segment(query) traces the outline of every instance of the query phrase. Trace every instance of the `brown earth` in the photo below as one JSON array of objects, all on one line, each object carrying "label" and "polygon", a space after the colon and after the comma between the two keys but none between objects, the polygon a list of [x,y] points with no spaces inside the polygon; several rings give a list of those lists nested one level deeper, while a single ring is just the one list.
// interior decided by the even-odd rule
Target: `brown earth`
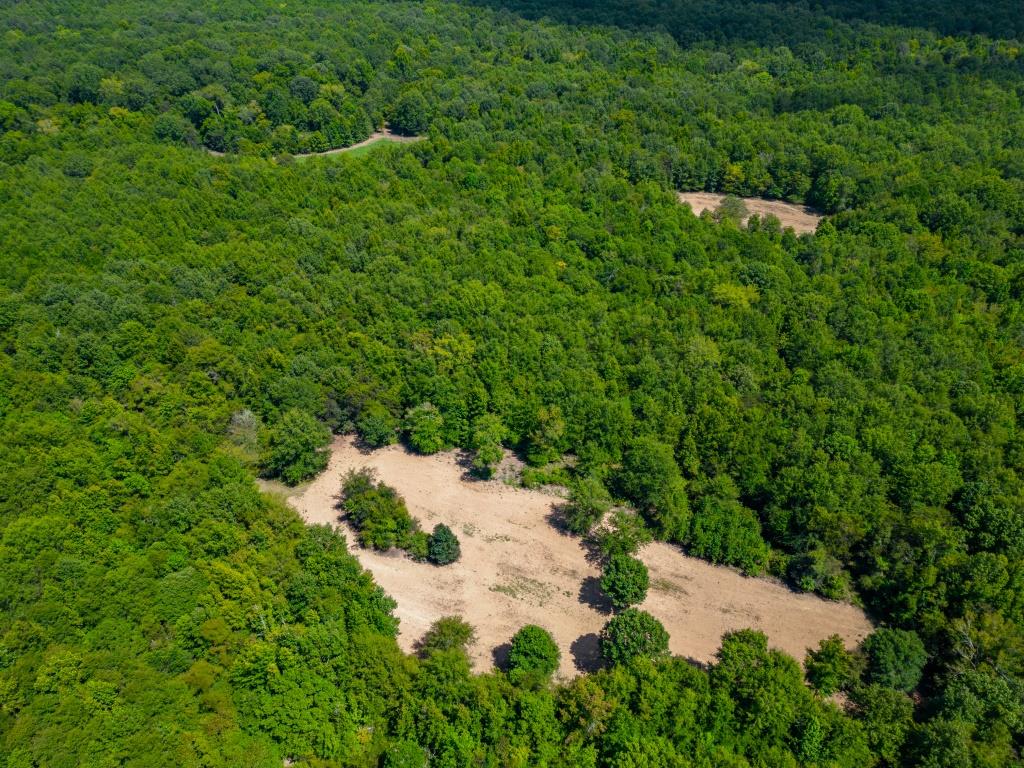
[{"label": "brown earth", "polygon": [[[811,208],[781,201],[758,198],[739,198],[745,203],[749,214],[757,214],[763,217],[769,214],[776,216],[784,228],[792,227],[796,233],[813,233],[823,217]],[[727,195],[701,192],[678,192],[679,202],[689,204],[695,214],[699,215],[705,211],[715,212]]]},{"label": "brown earth", "polygon": [[[470,650],[476,670],[488,670],[499,660],[513,634],[526,623],[537,623],[550,631],[563,651],[559,677],[567,678],[592,667],[597,659],[597,635],[607,619],[597,582],[601,573],[578,538],[564,535],[552,524],[552,515],[561,498],[500,483],[468,479],[455,451],[422,458],[396,445],[370,453],[361,452],[350,437],[336,438],[327,470],[288,499],[309,524],[335,524],[347,538],[354,554],[398,605],[400,647],[410,652],[436,618],[459,614],[477,629],[477,640]],[[671,652],[701,662],[711,661],[725,631],[748,627],[764,630],[771,644],[802,660],[807,648],[835,632],[851,647],[872,629],[862,612],[853,606],[794,592],[772,580],[748,578],[733,570],[688,557],[671,545],[653,542],[639,553],[649,568],[652,587],[643,608],[659,618],[671,635]],[[410,511],[427,531],[440,521],[452,527],[462,543],[462,558],[445,568],[414,562],[398,552],[377,552],[358,548],[352,530],[339,521],[338,498],[342,477],[348,468],[373,467],[379,479],[396,488],[405,498]]]}]

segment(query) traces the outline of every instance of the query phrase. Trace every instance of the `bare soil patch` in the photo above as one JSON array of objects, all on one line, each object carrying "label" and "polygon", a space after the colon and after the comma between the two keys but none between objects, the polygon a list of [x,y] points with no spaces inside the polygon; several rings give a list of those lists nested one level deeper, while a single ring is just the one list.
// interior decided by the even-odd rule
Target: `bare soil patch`
[{"label": "bare soil patch", "polygon": [[[757,214],[762,217],[770,214],[776,216],[784,228],[791,227],[798,233],[814,233],[823,216],[809,207],[794,204],[776,200],[769,200],[761,198],[739,198],[744,202],[749,214]],[[705,211],[714,212],[725,199],[726,195],[702,192],[678,192],[679,202],[689,204],[694,213],[698,216]]]},{"label": "bare soil patch", "polygon": [[[456,451],[422,458],[396,445],[370,453],[360,452],[350,436],[335,439],[328,469],[288,500],[309,524],[334,524],[347,537],[351,550],[382,588],[397,601],[401,648],[410,653],[434,620],[446,615],[461,615],[477,629],[478,640],[470,650],[477,671],[491,669],[514,633],[527,622],[541,625],[550,630],[563,652],[559,677],[568,678],[594,667],[597,661],[597,635],[608,618],[597,583],[600,574],[579,539],[560,533],[551,523],[553,507],[562,500],[546,493],[511,487],[503,482],[469,480]],[[839,634],[851,647],[872,629],[869,622],[857,607],[795,592],[771,580],[747,578],[732,570],[686,556],[673,546],[654,542],[639,554],[650,568],[652,587],[643,607],[666,624],[672,653],[705,663],[712,660],[724,632],[749,626],[766,632],[772,645],[802,660],[806,649],[831,634]],[[380,480],[396,488],[405,498],[410,511],[427,531],[440,521],[451,527],[461,539],[462,559],[444,568],[359,548],[352,530],[339,521],[338,499],[342,476],[347,470],[367,466],[375,469]]]}]

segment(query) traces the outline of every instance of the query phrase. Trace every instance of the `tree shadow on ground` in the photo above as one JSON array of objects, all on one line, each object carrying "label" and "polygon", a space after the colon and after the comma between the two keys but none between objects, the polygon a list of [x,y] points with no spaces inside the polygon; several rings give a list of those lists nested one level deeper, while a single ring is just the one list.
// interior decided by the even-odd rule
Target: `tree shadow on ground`
[{"label": "tree shadow on ground", "polygon": [[567,537],[574,537],[577,535],[569,530],[567,523],[566,516],[568,508],[568,503],[553,503],[550,510],[545,517],[546,522],[560,534]]},{"label": "tree shadow on ground", "polygon": [[357,433],[352,434],[352,444],[360,454],[366,456],[370,455],[384,446],[377,446],[368,442]]},{"label": "tree shadow on ground", "polygon": [[599,578],[595,576],[588,576],[582,582],[578,597],[580,603],[586,605],[603,614],[610,614],[613,608],[612,604],[608,597],[601,588]]},{"label": "tree shadow on ground", "polygon": [[570,646],[570,650],[576,669],[584,673],[594,672],[601,668],[602,662],[600,651],[600,637],[595,633],[588,633],[577,638]]},{"label": "tree shadow on ground", "polygon": [[459,449],[456,455],[456,463],[462,471],[460,475],[460,480],[467,482],[485,482],[493,479],[492,473],[481,470],[474,466],[474,456],[473,452],[465,449]]},{"label": "tree shadow on ground", "polygon": [[492,659],[495,667],[500,670],[507,671],[509,667],[509,657],[511,649],[511,643],[506,642],[497,646],[492,649]]}]

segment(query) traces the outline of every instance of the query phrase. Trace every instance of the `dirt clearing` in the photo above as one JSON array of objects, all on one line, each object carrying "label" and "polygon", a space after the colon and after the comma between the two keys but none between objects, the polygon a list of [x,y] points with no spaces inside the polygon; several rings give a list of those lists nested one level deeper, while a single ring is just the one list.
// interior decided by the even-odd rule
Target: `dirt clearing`
[{"label": "dirt clearing", "polygon": [[[749,214],[757,214],[763,217],[769,214],[776,216],[784,227],[792,227],[796,233],[813,233],[823,217],[811,208],[781,201],[758,198],[739,198],[745,205]],[[699,216],[705,210],[714,212],[725,199],[726,195],[701,192],[678,192],[679,202],[689,204],[694,213]]]},{"label": "dirt clearing", "polygon": [[[578,538],[561,534],[550,521],[558,497],[493,482],[469,480],[454,451],[422,458],[396,445],[370,453],[360,452],[349,437],[335,439],[328,470],[288,499],[308,523],[336,524],[349,541],[351,551],[385,591],[397,601],[401,647],[408,652],[439,616],[460,615],[476,628],[478,639],[470,651],[476,670],[489,670],[502,656],[512,635],[524,624],[536,623],[550,630],[563,652],[559,676],[567,679],[593,666],[597,658],[597,635],[608,618],[598,589],[599,570]],[[671,635],[671,652],[701,662],[711,661],[725,631],[748,627],[764,630],[771,644],[802,660],[807,647],[836,632],[852,647],[872,629],[862,612],[853,606],[796,593],[770,580],[746,578],[739,573],[686,556],[673,546],[654,542],[639,554],[649,568],[652,587],[643,608],[659,618]],[[359,549],[352,530],[337,520],[341,478],[348,469],[365,467],[375,468],[378,479],[396,488],[426,531],[443,521],[461,540],[462,556],[458,563],[440,568],[396,554]]]}]

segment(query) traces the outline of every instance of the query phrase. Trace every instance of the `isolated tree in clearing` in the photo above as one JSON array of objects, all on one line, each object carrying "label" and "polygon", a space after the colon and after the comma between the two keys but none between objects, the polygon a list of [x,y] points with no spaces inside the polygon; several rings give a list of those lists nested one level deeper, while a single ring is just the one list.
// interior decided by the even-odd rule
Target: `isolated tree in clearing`
[{"label": "isolated tree in clearing", "polygon": [[457,561],[461,555],[461,549],[458,539],[448,526],[439,523],[433,530],[429,543],[429,560],[438,565],[445,565]]},{"label": "isolated tree in clearing", "polygon": [[638,559],[626,554],[619,553],[614,555],[605,563],[601,580],[601,588],[610,599],[614,607],[620,610],[642,602],[646,597],[649,585],[649,574],[646,565]]},{"label": "isolated tree in clearing", "polygon": [[558,647],[550,633],[542,627],[535,625],[525,625],[512,638],[509,659],[510,672],[514,675],[534,674],[547,678],[558,668],[560,653]]}]

